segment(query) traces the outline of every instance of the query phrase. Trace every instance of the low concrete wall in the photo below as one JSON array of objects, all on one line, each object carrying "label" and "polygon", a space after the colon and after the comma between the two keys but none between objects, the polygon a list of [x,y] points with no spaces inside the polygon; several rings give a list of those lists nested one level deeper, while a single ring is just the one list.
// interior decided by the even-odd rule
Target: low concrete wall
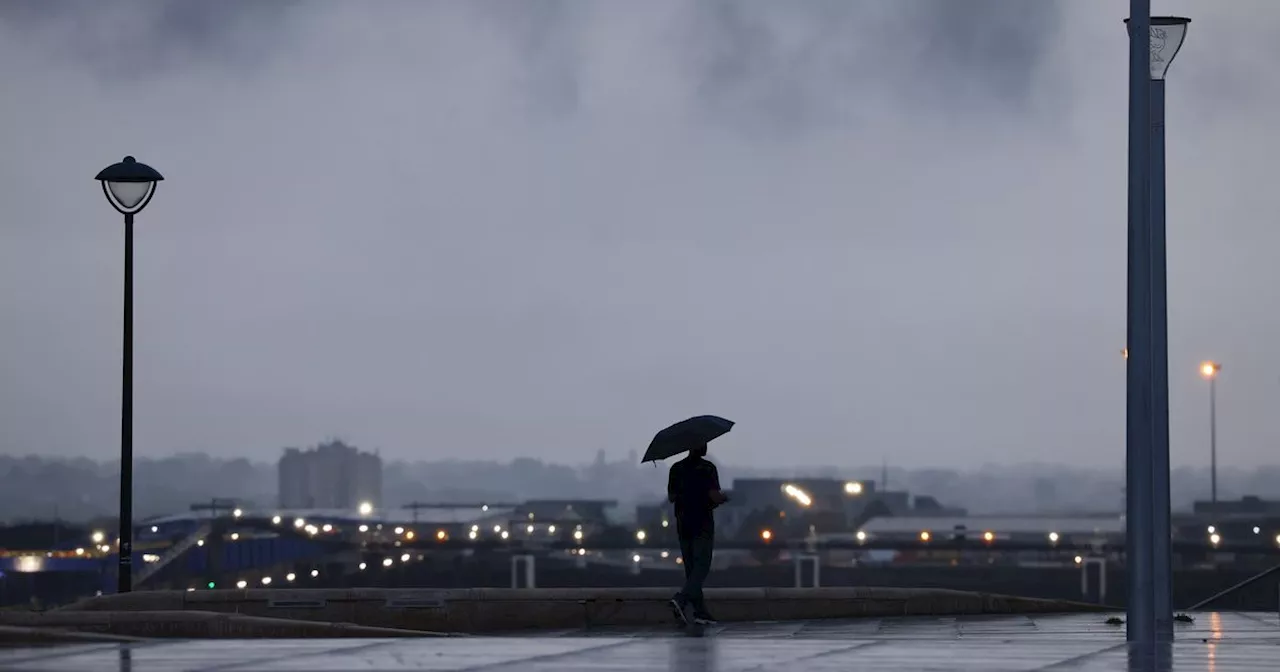
[{"label": "low concrete wall", "polygon": [[43,645],[84,643],[131,643],[149,641],[144,638],[79,631],[47,627],[30,627],[6,625],[0,625],[0,648],[11,647],[26,647]]},{"label": "low concrete wall", "polygon": [[268,638],[279,639],[306,638],[377,638],[438,636],[438,633],[306,620],[302,621],[203,611],[61,611],[0,614],[0,636],[7,627],[16,639],[21,639],[23,631],[43,632],[52,641],[59,641],[58,636],[114,636],[106,641],[117,641],[146,638],[218,639]]},{"label": "low concrete wall", "polygon": [[[448,633],[466,633],[669,623],[672,617],[667,602],[673,592],[669,589],[488,589],[440,590],[412,589],[271,589],[138,592],[92,598],[55,612],[205,611],[294,620],[358,624],[362,626]],[[707,590],[707,598],[717,616],[724,621],[798,620],[881,616],[1039,613],[1101,611],[1097,605],[935,589],[867,588],[744,588]]]}]

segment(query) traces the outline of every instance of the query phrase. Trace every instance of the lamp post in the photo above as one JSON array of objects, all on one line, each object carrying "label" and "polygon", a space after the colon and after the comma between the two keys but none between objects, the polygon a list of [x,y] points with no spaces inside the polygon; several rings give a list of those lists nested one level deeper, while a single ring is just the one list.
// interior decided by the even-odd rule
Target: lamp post
[{"label": "lamp post", "polygon": [[1149,327],[1150,307],[1147,303],[1150,276],[1147,267],[1147,173],[1149,134],[1147,129],[1148,107],[1150,0],[1130,0],[1128,140],[1128,198],[1126,382],[1126,564],[1128,572],[1127,640],[1151,644],[1155,641],[1153,593],[1151,578],[1151,488],[1152,484],[1149,404],[1152,384],[1149,379],[1151,351]]},{"label": "lamp post", "polygon": [[124,216],[125,235],[123,321],[122,389],[119,522],[118,573],[117,592],[130,592],[132,585],[132,471],[133,462],[132,439],[132,379],[133,263],[133,216],[144,209],[154,194],[158,182],[164,179],[156,170],[135,160],[132,156],[126,156],[123,160],[100,171],[96,176],[109,203]]},{"label": "lamp post", "polygon": [[1218,362],[1206,361],[1200,365],[1200,374],[1209,381],[1210,441],[1210,469],[1211,491],[1211,503],[1217,504],[1217,462],[1216,439],[1216,380],[1222,367]]},{"label": "lamp post", "polygon": [[1132,350],[1128,362],[1127,482],[1129,486],[1127,530],[1130,589],[1128,640],[1146,644],[1172,639],[1170,494],[1169,485],[1168,357],[1165,186],[1164,78],[1185,37],[1189,19],[1178,17],[1150,17],[1150,0],[1131,0],[1130,19],[1126,20],[1130,34],[1129,223],[1129,331]]}]

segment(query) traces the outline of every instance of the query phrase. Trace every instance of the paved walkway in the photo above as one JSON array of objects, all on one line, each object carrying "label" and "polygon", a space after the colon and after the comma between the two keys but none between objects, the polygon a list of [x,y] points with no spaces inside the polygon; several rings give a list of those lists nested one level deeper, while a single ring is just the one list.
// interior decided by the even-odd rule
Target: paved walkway
[{"label": "paved walkway", "polygon": [[197,672],[401,670],[546,671],[554,670],[706,672],[868,670],[1008,671],[1019,670],[1208,670],[1224,672],[1280,669],[1280,619],[1274,614],[1208,613],[1197,615],[1194,624],[1179,624],[1168,662],[1155,666],[1128,662],[1123,627],[1104,624],[1105,615],[866,619],[860,620],[730,624],[709,629],[705,637],[693,638],[673,629],[568,631],[527,635],[391,640],[238,640],[173,641],[118,645],[79,645],[49,649],[0,649],[0,670],[186,671]]}]

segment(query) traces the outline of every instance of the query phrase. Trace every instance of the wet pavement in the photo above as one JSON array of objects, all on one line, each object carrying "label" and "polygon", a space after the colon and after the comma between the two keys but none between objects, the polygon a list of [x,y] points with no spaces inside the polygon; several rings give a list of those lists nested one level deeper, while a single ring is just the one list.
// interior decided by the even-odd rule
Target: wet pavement
[{"label": "wet pavement", "polygon": [[1088,614],[1053,616],[984,616],[726,624],[709,628],[700,639],[674,629],[614,628],[500,636],[380,640],[339,639],[173,641],[0,650],[0,670],[186,671],[195,672],[402,670],[542,671],[561,670],[708,672],[878,670],[1186,670],[1226,671],[1280,669],[1280,618],[1275,614],[1237,613],[1198,613],[1193,624],[1177,624],[1175,640],[1159,663],[1129,658],[1122,626],[1104,624],[1108,615]]}]

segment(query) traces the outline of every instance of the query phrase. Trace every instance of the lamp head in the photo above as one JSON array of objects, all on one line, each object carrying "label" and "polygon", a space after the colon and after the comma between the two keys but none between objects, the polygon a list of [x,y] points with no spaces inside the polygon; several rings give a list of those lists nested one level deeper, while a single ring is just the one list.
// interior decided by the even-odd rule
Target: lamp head
[{"label": "lamp head", "polygon": [[148,165],[138,162],[131,156],[127,156],[120,162],[112,165],[99,172],[95,179],[101,182],[104,194],[113,207],[122,214],[131,215],[141,211],[149,202],[154,193],[156,183],[164,179],[162,175]]},{"label": "lamp head", "polygon": [[[1152,16],[1150,20],[1150,76],[1152,80],[1163,80],[1171,63],[1183,44],[1188,26],[1191,20],[1185,17],[1173,17],[1169,16],[1157,17]],[[1130,19],[1125,19],[1126,26],[1130,26]]]},{"label": "lamp head", "polygon": [[1206,379],[1215,379],[1222,366],[1214,361],[1205,361],[1200,366],[1200,374]]}]

